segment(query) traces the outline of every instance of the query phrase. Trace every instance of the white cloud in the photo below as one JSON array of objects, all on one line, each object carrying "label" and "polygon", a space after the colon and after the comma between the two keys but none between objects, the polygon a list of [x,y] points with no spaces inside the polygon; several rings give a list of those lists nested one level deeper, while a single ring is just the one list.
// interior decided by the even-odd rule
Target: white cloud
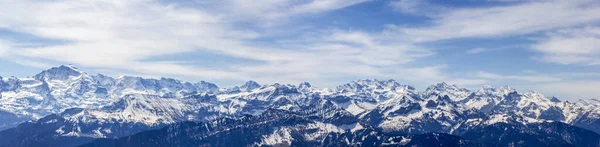
[{"label": "white cloud", "polygon": [[222,1],[204,1],[200,2],[204,9],[217,13],[229,20],[237,21],[241,21],[252,24],[256,24],[260,27],[269,27],[287,23],[291,17],[309,14],[321,13],[338,9],[369,1],[370,0],[308,0],[304,1],[290,0],[251,0],[253,1],[245,0],[224,0]]},{"label": "white cloud", "polygon": [[[22,57],[40,58],[76,64],[88,67],[121,69],[139,72],[151,72],[170,71],[182,75],[199,75],[223,78],[239,77],[194,67],[172,64],[160,64],[161,70],[151,70],[160,66],[155,63],[143,62],[139,61],[158,56],[190,52],[197,48],[214,46],[213,42],[238,41],[244,39],[248,31],[244,30],[234,30],[230,28],[224,27],[219,17],[198,10],[167,5],[159,5],[150,1],[70,1],[46,1],[42,2],[22,1],[8,2],[0,6],[6,13],[0,17],[0,21],[8,25],[10,30],[16,31],[50,39],[61,40],[68,40],[64,44],[35,47],[25,47],[15,48],[13,53]],[[21,59],[19,63],[33,63]],[[26,64],[38,66],[40,64]]]},{"label": "white cloud", "polygon": [[55,66],[55,65],[50,64],[33,60],[21,59],[17,59],[13,58],[8,60],[12,60],[11,61],[21,65],[32,67],[40,68],[42,69],[50,67]]},{"label": "white cloud", "polygon": [[424,0],[394,0],[389,3],[390,8],[391,7],[395,10],[403,13],[417,15],[432,16],[432,17],[437,15],[441,12],[448,11],[449,9],[444,7],[429,3],[428,1]]},{"label": "white cloud", "polygon": [[[0,2],[0,27],[13,31],[49,39],[64,41],[64,43],[44,46],[12,46],[3,50],[0,41],[0,56],[10,52],[14,62],[31,66],[49,66],[36,61],[45,60],[72,63],[80,66],[145,75],[184,77],[197,80],[254,80],[264,83],[297,83],[303,81],[313,81],[320,85],[333,86],[344,82],[348,79],[397,79],[408,84],[422,85],[446,81],[464,86],[485,84],[495,80],[505,80],[531,82],[558,82],[563,79],[552,76],[529,75],[525,76],[495,74],[482,72],[479,76],[469,78],[451,73],[447,65],[440,64],[413,66],[409,65],[422,58],[434,55],[434,50],[420,46],[414,42],[469,37],[510,36],[584,24],[598,19],[598,8],[593,5],[583,8],[589,1],[556,1],[530,2],[518,5],[485,8],[450,10],[446,13],[428,14],[434,21],[433,26],[413,28],[393,26],[381,32],[353,31],[331,28],[306,30],[313,36],[303,36],[285,40],[289,42],[261,44],[254,41],[269,37],[263,30],[284,32],[283,36],[296,34],[285,34],[288,28],[279,28],[278,24],[286,23],[296,17],[331,11],[361,3],[367,0],[324,0],[301,1],[267,0],[252,1],[238,0],[216,1],[202,1],[192,6],[148,0],[119,1],[103,0],[80,1],[70,0],[41,1],[15,0]],[[154,61],[158,57],[199,52],[209,52],[216,55],[260,62],[252,65],[234,63],[230,66],[216,69],[199,64],[182,63],[178,58],[171,61]],[[413,9],[409,6],[406,10],[421,14],[422,3]],[[477,53],[495,48],[480,48],[469,52]],[[16,42],[5,41],[5,46]],[[257,28],[246,24],[255,24]],[[203,61],[208,65],[212,61]],[[554,17],[538,17],[550,15]]]},{"label": "white cloud", "polygon": [[558,82],[545,84],[535,85],[531,86],[543,92],[548,96],[553,95],[557,96],[562,99],[567,100],[574,101],[579,99],[600,98],[600,94],[598,92],[598,87],[600,87],[600,81],[595,81],[587,80],[585,81],[572,81]]},{"label": "white cloud", "polygon": [[18,52],[19,46],[24,46],[24,44],[20,44],[2,40],[0,40],[0,60],[17,63],[18,64],[26,66],[41,68],[47,68],[52,66],[52,65],[34,60],[26,59],[19,56],[18,57],[18,53],[14,53],[14,52]]},{"label": "white cloud", "polygon": [[[443,9],[433,9],[441,12],[425,15],[433,18],[433,25],[421,27],[405,27],[390,25],[384,33],[392,39],[409,43],[414,42],[426,43],[434,41],[462,38],[499,38],[511,36],[526,35],[540,36],[534,33],[540,33],[544,34],[551,31],[553,33],[537,41],[531,48],[542,54],[533,58],[548,62],[563,64],[596,65],[600,65],[600,32],[597,27],[589,27],[582,29],[573,29],[583,26],[590,25],[595,26],[600,20],[600,2],[593,0],[550,0],[548,1],[527,1],[501,6],[473,8]],[[399,0],[389,4],[402,11],[421,15],[424,11],[423,7],[435,7],[433,6],[423,6],[424,1]],[[482,48],[477,48],[465,51],[472,54],[480,53],[489,50]],[[554,31],[558,29],[562,31]]]},{"label": "white cloud", "polygon": [[538,72],[534,70],[530,69],[527,69],[520,71],[527,74],[537,74]]},{"label": "white cloud", "polygon": [[7,56],[9,56],[10,52],[9,52],[11,49],[11,45],[8,44],[8,42],[0,40],[0,57],[5,58]]},{"label": "white cloud", "polygon": [[411,28],[401,27],[391,27],[390,33],[395,34],[399,34],[404,37],[396,37],[399,38],[409,38],[413,41],[422,42],[449,39],[471,37],[501,37],[526,34],[560,28],[569,27],[600,21],[600,5],[594,0],[555,0],[553,1],[533,1],[515,5],[480,8],[468,8],[448,10],[433,16],[434,21],[434,25],[426,27]]},{"label": "white cloud", "polygon": [[485,48],[476,48],[468,50],[467,51],[466,53],[471,54],[477,54],[487,51]]},{"label": "white cloud", "polygon": [[[481,85],[489,83],[489,80],[483,79],[470,79],[458,78],[454,78],[456,79],[451,79],[447,81],[449,83],[456,84],[460,86],[466,86],[468,88],[474,88],[473,86],[481,86]],[[478,88],[480,87],[476,87]]]},{"label": "white cloud", "polygon": [[66,0],[62,1],[46,1],[42,2],[20,1],[4,2],[0,7],[5,13],[0,16],[0,21],[11,30],[51,39],[64,40],[69,41],[63,44],[38,47],[25,47],[16,49],[19,56],[55,60],[89,67],[128,70],[142,73],[151,72],[159,72],[163,74],[167,71],[171,74],[208,77],[219,79],[226,78],[246,78],[238,75],[232,77],[231,71],[215,71],[197,67],[165,63],[141,62],[152,57],[190,52],[200,49],[247,58],[260,58],[267,61],[272,58],[262,58],[258,53],[267,51],[249,47],[241,47],[244,39],[255,38],[257,33],[250,30],[233,29],[217,15],[191,8],[185,8],[172,5],[164,5],[149,1],[142,0],[132,1],[77,1]]},{"label": "white cloud", "polygon": [[[326,1],[312,1],[300,3],[293,1],[268,1],[264,3],[245,1],[224,1],[206,4],[199,4],[200,8],[184,6],[176,4],[165,4],[147,0],[121,1],[96,0],[90,1],[60,0],[62,1],[15,1],[0,3],[0,9],[7,12],[0,16],[0,24],[10,30],[54,40],[65,40],[62,44],[32,47],[26,46],[12,49],[20,59],[31,59],[18,61],[33,66],[43,66],[32,62],[39,59],[70,63],[89,68],[119,70],[140,75],[154,75],[180,77],[187,77],[204,80],[247,80],[251,79],[267,83],[276,82],[293,83],[303,81],[318,81],[324,83],[331,83],[331,78],[340,79],[344,77],[389,78],[412,80],[417,79],[442,79],[446,78],[437,66],[407,67],[406,64],[420,58],[432,55],[432,51],[408,44],[401,44],[384,40],[379,34],[360,31],[322,30],[314,30],[317,40],[302,37],[294,39],[294,44],[256,44],[251,40],[263,37],[262,32],[249,28],[237,26],[251,19],[259,24],[304,14],[325,12],[364,2],[363,0],[347,1],[334,0]],[[200,50],[229,57],[260,61],[261,64],[253,65],[237,64],[217,69],[206,67],[202,65],[183,64],[175,58],[170,61],[154,61],[153,58],[168,55],[176,55],[195,52]],[[222,7],[239,8],[226,11],[203,6],[213,6],[217,3]],[[269,18],[242,18],[256,13]]]},{"label": "white cloud", "polygon": [[576,78],[580,78],[584,77],[582,78],[591,77],[600,77],[600,72],[565,72],[563,73],[555,74],[558,76],[573,77]]},{"label": "white cloud", "polygon": [[298,6],[292,9],[291,10],[292,13],[315,13],[332,10],[338,9],[365,2],[370,0],[314,0],[307,3]]},{"label": "white cloud", "polygon": [[543,75],[530,75],[526,76],[520,75],[503,75],[486,72],[479,72],[474,75],[477,77],[493,80],[512,80],[528,82],[552,82],[561,81],[561,78]]},{"label": "white cloud", "polygon": [[424,1],[414,0],[396,0],[398,1],[394,1],[390,2],[390,6],[391,6],[397,10],[402,12],[409,13],[413,13],[413,14],[421,12],[420,8],[423,2]]},{"label": "white cloud", "polygon": [[417,79],[414,77],[419,77],[429,79],[439,78],[441,76],[439,70],[436,66],[427,66],[416,68],[407,67],[404,65],[419,58],[429,56],[433,53],[425,49],[409,45],[402,45],[381,41],[377,35],[359,31],[352,31],[330,30],[316,36],[308,36],[299,43],[293,43],[296,45],[289,45],[295,52],[284,55],[286,60],[277,61],[273,61],[263,65],[255,66],[245,66],[240,68],[243,73],[249,73],[259,78],[274,79],[268,76],[264,76],[266,73],[277,76],[277,79],[284,79],[293,83],[306,80],[315,81],[331,81],[328,79],[335,79],[378,78],[387,79],[391,78],[398,79]]},{"label": "white cloud", "polygon": [[585,27],[587,28],[561,30],[551,34],[546,38],[542,39],[532,46],[533,49],[543,54],[539,59],[549,62],[564,64],[598,65],[600,65],[600,28],[596,27]]}]

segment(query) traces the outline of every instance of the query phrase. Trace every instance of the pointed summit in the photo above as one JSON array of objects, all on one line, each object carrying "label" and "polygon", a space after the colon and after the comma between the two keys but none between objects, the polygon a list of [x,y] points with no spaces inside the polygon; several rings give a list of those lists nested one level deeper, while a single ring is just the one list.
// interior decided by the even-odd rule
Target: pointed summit
[{"label": "pointed summit", "polygon": [[34,76],[35,79],[40,80],[65,80],[70,78],[68,77],[75,77],[83,74],[85,73],[81,71],[77,68],[72,65],[62,65],[58,67],[53,67],[47,70],[45,70],[38,74]]},{"label": "pointed summit", "polygon": [[308,89],[312,87],[310,83],[306,82],[303,82],[299,84],[298,89],[303,90],[304,90]]},{"label": "pointed summit", "polygon": [[195,84],[198,89],[202,91],[207,91],[212,92],[218,90],[219,88],[216,84],[204,81],[200,81],[200,82]]},{"label": "pointed summit", "polygon": [[253,90],[262,87],[256,82],[251,80],[249,81],[248,81],[244,84],[241,86],[240,85],[240,90],[245,91],[251,91]]},{"label": "pointed summit", "polygon": [[438,83],[435,85],[448,86],[450,85],[448,84],[444,81],[440,82],[442,83]]},{"label": "pointed summit", "polygon": [[434,91],[438,90],[455,89],[463,89],[461,88],[456,85],[450,85],[445,82],[440,82],[442,83],[439,83],[429,86],[426,91]]},{"label": "pointed summit", "polygon": [[442,97],[442,96],[446,95],[451,99],[454,101],[459,101],[464,99],[468,97],[471,93],[470,91],[466,89],[453,84],[454,85],[450,85],[445,82],[441,82],[434,85],[429,86],[425,92],[426,95],[429,95],[426,97],[430,97],[432,96],[435,98],[439,97],[438,96]]},{"label": "pointed summit", "polygon": [[541,93],[537,91],[533,90],[529,90],[529,91],[524,94],[524,95],[528,97],[542,99],[540,98],[545,98],[545,96]]}]

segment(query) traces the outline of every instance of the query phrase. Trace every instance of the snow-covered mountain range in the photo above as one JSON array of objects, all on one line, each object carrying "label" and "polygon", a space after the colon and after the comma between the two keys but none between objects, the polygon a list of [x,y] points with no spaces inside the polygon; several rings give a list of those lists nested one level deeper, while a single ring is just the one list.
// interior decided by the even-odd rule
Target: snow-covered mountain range
[{"label": "snow-covered mountain range", "polygon": [[[394,139],[390,134],[411,134],[444,133],[463,137],[479,133],[473,130],[483,130],[508,124],[511,128],[517,127],[536,131],[532,125],[550,127],[572,127],[590,130],[592,134],[600,133],[600,101],[595,99],[568,102],[533,91],[522,93],[508,86],[501,87],[485,86],[475,92],[442,82],[431,86],[422,91],[408,85],[403,85],[393,80],[360,80],[341,85],[335,88],[316,88],[305,82],[298,85],[278,84],[261,85],[253,81],[248,81],[242,85],[229,88],[220,88],[209,82],[190,83],[168,78],[155,79],[127,76],[111,77],[100,74],[90,75],[71,65],[51,68],[29,78],[0,77],[0,131],[0,146],[34,146],[38,145],[59,146],[72,146],[86,143],[98,138],[118,138],[153,129],[173,127],[180,123],[189,122],[201,123],[193,125],[204,125],[208,123],[221,128],[205,130],[203,136],[209,138],[221,129],[229,130],[233,127],[249,123],[260,124],[290,116],[299,117],[292,122],[282,124],[278,129],[264,129],[263,135],[249,143],[256,145],[271,145],[293,143],[291,140],[322,141],[331,133],[343,134],[351,136],[366,132],[383,133],[387,138]],[[581,144],[581,140],[562,139],[557,142],[568,144]],[[379,143],[401,143],[406,136],[396,136],[397,141],[380,141]],[[293,136],[303,131],[303,137]],[[575,137],[581,134],[570,134]]]}]

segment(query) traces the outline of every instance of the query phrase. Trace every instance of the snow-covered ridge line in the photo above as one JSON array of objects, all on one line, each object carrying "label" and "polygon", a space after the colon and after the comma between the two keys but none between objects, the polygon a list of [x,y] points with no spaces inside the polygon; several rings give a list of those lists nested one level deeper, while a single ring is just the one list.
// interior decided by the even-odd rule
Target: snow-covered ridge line
[{"label": "snow-covered ridge line", "polygon": [[59,114],[70,108],[82,108],[82,111],[70,113],[61,117],[73,123],[138,123],[150,126],[185,121],[208,121],[224,117],[235,117],[245,115],[258,115],[269,109],[278,109],[294,111],[321,104],[336,110],[329,113],[350,114],[374,126],[393,131],[407,130],[428,132],[427,128],[414,128],[420,124],[429,123],[430,126],[437,126],[435,132],[453,132],[466,124],[486,124],[500,122],[515,122],[526,123],[544,121],[559,121],[594,130],[600,112],[598,100],[584,100],[573,103],[546,97],[542,94],[534,91],[520,93],[508,86],[501,87],[485,86],[476,91],[470,91],[457,85],[451,85],[444,82],[432,85],[422,92],[409,85],[404,85],[394,80],[356,80],[332,89],[311,87],[310,83],[304,82],[298,85],[280,84],[261,85],[251,80],[241,85],[228,88],[219,88],[214,84],[203,81],[197,83],[183,82],[172,78],[148,79],[139,77],[121,76],[115,78],[99,74],[92,76],[72,66],[61,66],[46,70],[30,78],[0,78],[0,113],[6,113],[11,115],[1,115],[0,122],[1,129],[11,127],[21,122],[38,119],[51,114]]}]

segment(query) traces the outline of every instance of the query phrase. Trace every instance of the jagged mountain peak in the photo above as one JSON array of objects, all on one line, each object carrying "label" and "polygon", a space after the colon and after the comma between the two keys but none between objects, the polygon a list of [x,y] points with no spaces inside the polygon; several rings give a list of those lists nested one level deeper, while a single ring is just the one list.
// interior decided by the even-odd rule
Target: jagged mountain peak
[{"label": "jagged mountain peak", "polygon": [[524,94],[527,95],[539,97],[542,96],[540,97],[544,97],[543,94],[537,91],[533,90],[529,90]]},{"label": "jagged mountain peak", "polygon": [[446,95],[451,99],[454,101],[461,101],[467,98],[471,93],[468,89],[457,86],[459,85],[454,84],[450,85],[445,82],[441,82],[430,86],[426,89],[425,93],[425,97],[430,99],[434,99],[438,97]]},{"label": "jagged mountain peak", "polygon": [[507,85],[498,87],[497,86],[489,85],[483,85],[481,89],[487,89],[485,90],[490,89],[494,89],[498,90],[496,89],[510,90],[515,91],[515,89],[510,86]]},{"label": "jagged mountain peak", "polygon": [[433,85],[445,86],[449,86],[451,85],[444,81],[441,82]]},{"label": "jagged mountain peak", "polygon": [[66,64],[68,65],[62,65],[58,67],[54,67],[62,70],[71,70],[81,72],[83,71],[81,71],[75,66],[71,64]]},{"label": "jagged mountain peak", "polygon": [[201,80],[202,81],[198,82],[200,84],[213,85],[216,87],[217,85],[213,83]]},{"label": "jagged mountain peak", "polygon": [[[86,109],[87,116],[88,120],[93,119],[104,120],[118,119],[119,121],[132,122],[137,122],[152,125],[164,123],[174,123],[176,120],[184,118],[184,111],[190,106],[186,106],[179,98],[163,97],[157,95],[145,94],[128,94],[115,103],[100,109]],[[82,119],[80,117],[75,119]]]},{"label": "jagged mountain peak", "polygon": [[109,76],[104,74],[98,73],[94,76],[97,77],[109,77]]},{"label": "jagged mountain peak", "polygon": [[244,84],[240,86],[240,90],[245,91],[251,91],[253,90],[261,87],[262,86],[257,83],[257,82],[250,80],[244,83]]},{"label": "jagged mountain peak", "polygon": [[199,89],[204,91],[213,92],[218,90],[219,88],[216,84],[204,81],[201,81],[195,84],[199,87],[200,87]]},{"label": "jagged mountain peak", "polygon": [[[475,92],[471,92],[461,87],[444,82],[432,85],[424,92],[417,92],[414,87],[401,84],[394,80],[384,80],[370,79],[353,81],[340,86],[335,90],[315,89],[309,82],[303,82],[297,85],[283,84],[278,83],[261,85],[253,81],[246,82],[242,85],[227,89],[211,91],[206,89],[218,89],[215,84],[203,81],[196,83],[183,82],[172,78],[146,79],[141,77],[123,76],[115,78],[99,74],[92,77],[72,78],[62,81],[45,81],[28,78],[14,84],[0,77],[0,92],[4,97],[0,98],[0,117],[6,111],[23,117],[30,114],[39,115],[36,119],[52,114],[59,114],[68,121],[77,121],[77,125],[68,124],[66,128],[54,128],[48,134],[53,135],[54,130],[60,135],[69,135],[73,132],[93,135],[100,130],[100,137],[110,137],[110,131],[125,130],[130,126],[110,128],[113,124],[129,124],[142,125],[142,128],[156,124],[167,124],[185,121],[209,121],[220,118],[235,118],[241,115],[255,115],[285,110],[304,118],[322,117],[319,123],[327,123],[342,127],[336,123],[345,120],[354,124],[355,117],[366,120],[368,127],[381,128],[392,131],[405,131],[409,133],[450,132],[465,123],[508,122],[502,118],[519,117],[518,123],[548,120],[567,122],[571,124],[591,126],[590,130],[600,130],[593,127],[598,126],[596,107],[588,103],[600,104],[598,100],[581,101],[587,103],[589,107],[581,107],[568,103],[558,102],[534,91],[519,93],[509,86],[497,87],[487,85]],[[75,68],[60,66],[46,72],[66,71],[67,75],[72,71],[83,73]],[[42,123],[54,121],[53,116],[38,122]],[[88,127],[86,131],[78,131],[79,125]],[[483,121],[488,115],[499,116],[487,118],[491,121]],[[41,79],[47,79],[49,74],[43,74]],[[3,87],[3,80],[10,85]],[[96,123],[101,125],[87,125]]]},{"label": "jagged mountain peak", "polygon": [[312,87],[312,85],[308,82],[304,81],[306,82],[301,82],[298,86],[299,89],[308,89]]},{"label": "jagged mountain peak", "polygon": [[596,99],[580,99],[575,102],[576,105],[586,107],[600,107],[600,100]]},{"label": "jagged mountain peak", "polygon": [[512,92],[514,92],[517,90],[509,86],[507,86],[497,87],[489,85],[484,85],[483,87],[476,92],[475,93],[475,94],[480,95],[489,95],[502,96]]},{"label": "jagged mountain peak", "polygon": [[555,102],[563,102],[561,100],[554,96],[553,95],[550,99],[550,101]]},{"label": "jagged mountain peak", "polygon": [[35,79],[40,80],[65,80],[70,78],[71,77],[76,77],[86,73],[82,71],[72,65],[62,65],[58,67],[53,67],[49,69],[45,70],[38,74],[34,76]]},{"label": "jagged mountain peak", "polygon": [[398,82],[392,79],[385,80],[371,79],[360,79],[356,81],[351,82],[354,83],[365,85],[370,85],[374,84],[381,85],[401,85]]},{"label": "jagged mountain peak", "polygon": [[453,89],[460,90],[464,90],[462,89],[466,90],[467,89],[457,86],[459,85],[453,84],[452,85],[445,82],[442,82],[432,85],[429,86],[426,91],[441,90]]},{"label": "jagged mountain peak", "polygon": [[549,99],[541,93],[538,92],[534,90],[529,90],[529,91],[521,95],[523,95],[523,96],[531,101],[542,102],[550,102],[550,99]]},{"label": "jagged mountain peak", "polygon": [[468,96],[468,98],[467,98],[462,101],[465,105],[467,108],[471,108],[476,109],[482,112],[486,113],[492,110],[493,107],[501,102],[512,93],[517,95],[512,96],[514,97],[519,97],[519,95],[516,90],[511,87],[507,86],[497,87],[489,85],[484,85],[484,86],[475,92]]},{"label": "jagged mountain peak", "polygon": [[121,76],[117,76],[116,79],[124,80],[125,79],[144,79],[141,77],[135,76],[123,75],[119,75]]},{"label": "jagged mountain peak", "polygon": [[388,80],[366,79],[360,79],[362,80],[353,81],[349,83],[342,85],[341,85],[336,88],[338,91],[345,92],[355,92],[378,91],[399,91],[407,93],[416,93],[416,89],[413,87],[409,85],[403,85],[392,79]]},{"label": "jagged mountain peak", "polygon": [[182,81],[172,78],[161,77],[160,80],[163,81],[176,82],[181,83]]}]

